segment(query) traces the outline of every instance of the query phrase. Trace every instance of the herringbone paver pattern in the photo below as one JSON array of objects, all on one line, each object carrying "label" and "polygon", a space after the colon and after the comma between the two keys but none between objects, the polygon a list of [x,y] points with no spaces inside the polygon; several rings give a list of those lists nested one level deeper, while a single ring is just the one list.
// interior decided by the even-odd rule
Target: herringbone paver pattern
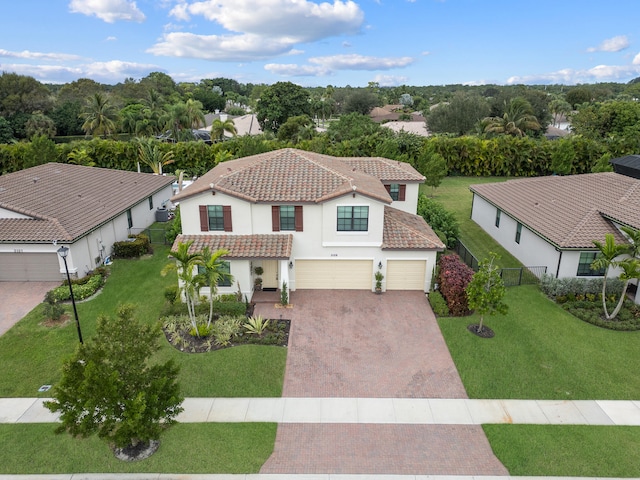
[{"label": "herringbone paver pattern", "polygon": [[[421,292],[387,292],[380,296],[370,292],[329,290],[325,291],[296,291],[291,294],[293,310],[275,310],[272,303],[257,304],[256,313],[272,318],[291,318],[292,324],[283,393],[287,397],[452,398],[468,398],[427,300]],[[295,473],[488,475],[506,475],[507,471],[495,457],[480,426],[466,425],[356,424],[304,424],[279,424],[274,452],[262,468],[261,473]]]}]

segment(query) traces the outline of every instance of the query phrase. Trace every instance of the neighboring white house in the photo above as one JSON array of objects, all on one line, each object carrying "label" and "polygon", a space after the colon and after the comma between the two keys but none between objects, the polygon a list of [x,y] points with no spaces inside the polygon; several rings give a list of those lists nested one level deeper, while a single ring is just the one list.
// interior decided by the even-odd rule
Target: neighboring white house
[{"label": "neighboring white house", "polygon": [[133,229],[137,232],[154,222],[156,210],[171,198],[173,177],[56,163],[50,163],[0,176],[0,281],[59,281],[65,276],[64,264],[56,253],[61,244],[70,248],[67,260],[70,274],[80,277],[101,264],[110,253],[113,242],[125,240]]},{"label": "neighboring white house", "polygon": [[[592,241],[603,242],[607,233],[613,234],[617,243],[628,241],[618,227],[625,226],[640,229],[640,180],[611,172],[578,175],[541,177],[510,180],[504,182],[472,185],[473,201],[471,218],[507,250],[526,266],[546,266],[547,274],[558,278],[602,276],[602,272],[593,271],[590,267],[598,252]],[[612,271],[611,276],[617,276],[620,272]]]},{"label": "neighboring white house", "polygon": [[174,250],[180,242],[194,241],[191,252],[199,251],[206,246],[213,250],[227,248],[230,252],[227,265],[237,284],[220,286],[219,293],[240,291],[250,298],[254,289],[255,267],[262,266],[263,289],[278,289],[285,281],[290,289],[374,289],[374,275],[378,270],[384,275],[383,290],[403,289],[428,291],[436,261],[436,252],[444,250],[444,245],[422,218],[416,215],[419,184],[425,180],[410,164],[382,158],[341,158],[293,149],[284,149],[221,163],[186,189],[171,200],[180,203],[183,234],[176,239]]}]

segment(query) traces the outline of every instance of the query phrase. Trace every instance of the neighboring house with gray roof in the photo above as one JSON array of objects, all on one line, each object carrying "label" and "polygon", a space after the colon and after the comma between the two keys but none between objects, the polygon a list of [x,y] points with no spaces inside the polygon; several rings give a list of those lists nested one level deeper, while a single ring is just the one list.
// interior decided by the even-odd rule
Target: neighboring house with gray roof
[{"label": "neighboring house with gray roof", "polygon": [[[505,182],[472,185],[473,201],[471,218],[513,255],[526,266],[547,266],[547,274],[558,278],[602,276],[601,272],[594,271],[589,267],[598,253],[592,240],[604,241],[606,234],[611,233],[619,244],[627,241],[619,227],[624,226],[640,229],[640,180],[611,172],[578,175],[554,176],[509,180]],[[617,276],[619,272],[614,271],[610,273]]]},{"label": "neighboring house with gray roof", "polygon": [[67,261],[71,275],[82,277],[90,270],[101,264],[110,253],[113,242],[125,240],[132,231],[138,232],[154,222],[156,209],[171,198],[174,177],[57,163],[50,163],[0,176],[0,281],[60,281],[65,273],[64,266],[56,251],[62,244],[70,248]]},{"label": "neighboring house with gray roof", "polygon": [[[285,281],[290,289],[374,289],[374,273],[380,270],[384,276],[383,289],[428,291],[436,261],[436,253],[444,249],[444,245],[422,217],[416,215],[419,185],[425,178],[408,164],[383,158],[341,158],[293,149],[283,149],[220,163],[171,200],[180,203],[183,234],[177,237],[173,249],[181,242],[194,241],[190,251],[195,252],[207,246],[213,250],[228,248],[227,265],[243,293],[251,298],[255,277],[255,267],[263,267],[263,288],[278,289]],[[219,293],[235,292],[239,288],[235,285],[220,285]]]}]

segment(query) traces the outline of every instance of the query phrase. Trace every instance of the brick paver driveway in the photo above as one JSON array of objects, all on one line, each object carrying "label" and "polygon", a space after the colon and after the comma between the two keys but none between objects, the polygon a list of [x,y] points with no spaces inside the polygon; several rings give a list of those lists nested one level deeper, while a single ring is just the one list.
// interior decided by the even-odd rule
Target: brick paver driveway
[{"label": "brick paver driveway", "polygon": [[[291,293],[292,310],[275,310],[272,304],[257,304],[256,313],[268,318],[291,318],[292,324],[283,392],[284,397],[468,398],[427,300],[421,292],[396,291],[377,295],[367,291],[303,290]],[[274,453],[261,469],[261,473],[407,474],[504,475],[508,472],[495,457],[480,426],[474,425],[436,425],[308,424],[279,424]]]},{"label": "brick paver driveway", "polygon": [[46,292],[61,284],[61,282],[0,282],[0,336],[4,333],[40,303],[44,300]]}]

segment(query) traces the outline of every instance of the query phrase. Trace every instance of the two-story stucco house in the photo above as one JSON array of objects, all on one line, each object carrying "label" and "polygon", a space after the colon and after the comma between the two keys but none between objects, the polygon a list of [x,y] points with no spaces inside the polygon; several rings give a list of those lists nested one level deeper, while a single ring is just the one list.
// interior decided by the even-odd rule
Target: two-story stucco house
[{"label": "two-story stucco house", "polygon": [[416,215],[419,184],[425,180],[410,164],[382,158],[341,158],[293,149],[284,149],[225,162],[218,165],[172,199],[180,204],[183,234],[177,237],[173,249],[181,242],[193,241],[191,252],[199,251],[206,246],[213,250],[224,248],[231,252],[225,258],[237,284],[219,286],[219,292],[236,292],[238,288],[251,299],[257,266],[263,267],[263,289],[278,289],[285,281],[289,289],[355,289],[374,290],[374,275],[378,270],[384,275],[383,290],[402,289],[428,291],[438,251],[444,250],[444,245],[422,218]]}]

